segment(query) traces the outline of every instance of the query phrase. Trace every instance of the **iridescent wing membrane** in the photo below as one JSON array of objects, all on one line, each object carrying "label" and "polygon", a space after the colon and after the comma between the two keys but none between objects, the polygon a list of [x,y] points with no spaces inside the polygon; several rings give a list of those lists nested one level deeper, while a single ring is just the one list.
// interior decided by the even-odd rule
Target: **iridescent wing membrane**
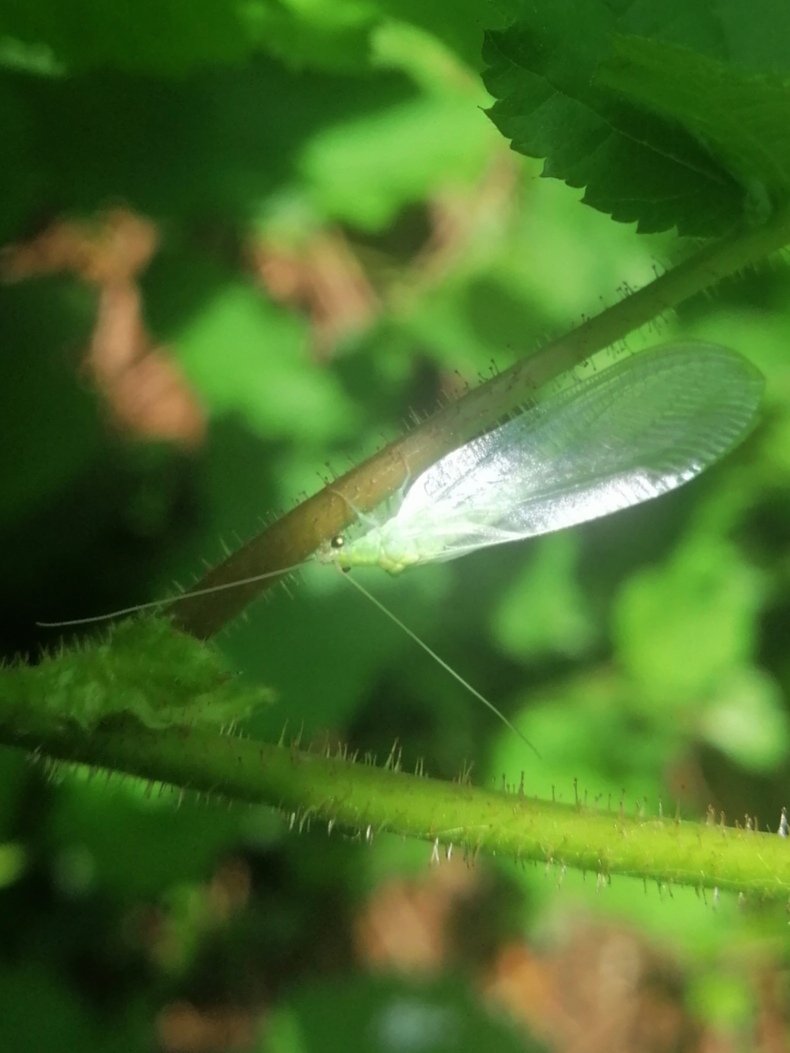
[{"label": "iridescent wing membrane", "polygon": [[744,357],[715,344],[689,342],[665,345],[640,353],[551,395],[516,418],[445,456],[413,482],[393,520],[384,524],[388,556],[399,543],[409,552],[420,551],[418,562],[452,559],[484,546],[531,537],[590,520],[661,495],[689,481],[735,446],[754,425],[763,389],[763,377]]}]

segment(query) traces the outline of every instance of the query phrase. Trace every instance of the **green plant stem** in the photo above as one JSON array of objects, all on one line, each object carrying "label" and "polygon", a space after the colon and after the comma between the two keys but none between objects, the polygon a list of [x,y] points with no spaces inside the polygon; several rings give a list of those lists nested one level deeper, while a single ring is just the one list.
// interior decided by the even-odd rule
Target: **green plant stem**
[{"label": "green plant stem", "polygon": [[[461,783],[445,783],[308,752],[222,736],[198,728],[149,731],[131,720],[89,730],[29,705],[14,707],[12,697],[0,719],[0,742],[55,758],[128,773],[185,788],[281,808],[303,824],[321,820],[372,835],[385,830],[475,852],[480,849],[508,854],[514,858],[588,870],[601,875],[630,874],[672,884],[747,891],[766,896],[790,894],[790,852],[778,836],[663,819],[645,819],[477,789]],[[534,396],[539,386],[670,308],[783,246],[790,238],[790,210],[767,226],[704,248],[685,263],[465,397],[314,496],[228,558],[200,584],[205,588],[299,562],[346,525],[356,509],[373,508],[406,478]],[[181,628],[198,638],[209,637],[235,615],[266,583],[178,602],[172,612]],[[38,691],[33,683],[25,698],[47,700],[54,688]],[[80,689],[64,653],[68,690]],[[112,682],[119,695],[130,687],[120,679]],[[185,670],[171,669],[176,679]],[[131,684],[143,691],[139,678]]]},{"label": "green plant stem", "polygon": [[[491,427],[509,413],[532,400],[541,386],[686,300],[767,257],[790,242],[790,209],[785,209],[762,227],[742,231],[702,248],[684,262],[631,295],[464,396],[321,490],[234,552],[195,586],[204,589],[279,570],[305,561],[321,545],[343,530],[358,511],[368,511],[382,502],[410,477],[414,477],[444,454]],[[216,633],[274,581],[276,577],[207,595],[175,601],[170,610],[181,629],[203,640]]]},{"label": "green plant stem", "polygon": [[54,729],[45,722],[22,731],[0,724],[0,741],[58,758],[122,772],[195,791],[280,807],[299,829],[315,824],[339,824],[370,840],[383,831],[420,838],[436,846],[473,854],[483,850],[552,866],[559,877],[563,865],[609,878],[614,875],[635,875],[664,884],[748,892],[763,898],[790,894],[790,855],[786,842],[777,836],[714,824],[704,825],[667,818],[639,818],[620,810],[608,812],[584,806],[533,800],[520,793],[482,790],[460,782],[451,783],[285,746],[274,746],[195,729],[151,732],[132,722],[112,730],[61,727]]}]

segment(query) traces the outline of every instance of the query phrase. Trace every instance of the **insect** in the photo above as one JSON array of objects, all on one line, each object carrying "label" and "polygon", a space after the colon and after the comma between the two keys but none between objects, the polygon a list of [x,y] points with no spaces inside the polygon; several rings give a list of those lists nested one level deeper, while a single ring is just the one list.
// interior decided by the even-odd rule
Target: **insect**
[{"label": "insect", "polygon": [[338,563],[343,569],[374,564],[394,574],[420,564],[454,559],[488,546],[525,539],[588,521],[662,495],[688,482],[730,450],[748,433],[756,419],[763,388],[762,374],[737,352],[711,343],[691,342],[663,345],[635,355],[551,395],[499,427],[454,450],[420,475],[408,488],[396,512],[353,539],[338,537],[318,555],[322,561]]},{"label": "insect", "polygon": [[[506,422],[447,454],[408,485],[395,513],[381,519],[361,515],[362,531],[337,537],[318,551],[316,560],[346,569],[374,564],[393,574],[425,563],[455,559],[485,547],[541,535],[588,521],[660,496],[692,480],[741,441],[756,423],[764,382],[759,371],[737,352],[711,342],[677,342],[655,347],[559,389]],[[360,583],[351,583],[519,736],[523,737],[495,706],[447,664]],[[203,595],[296,570],[292,567],[182,594]],[[47,625],[84,624],[163,605],[172,601],[155,601],[103,615]]]}]

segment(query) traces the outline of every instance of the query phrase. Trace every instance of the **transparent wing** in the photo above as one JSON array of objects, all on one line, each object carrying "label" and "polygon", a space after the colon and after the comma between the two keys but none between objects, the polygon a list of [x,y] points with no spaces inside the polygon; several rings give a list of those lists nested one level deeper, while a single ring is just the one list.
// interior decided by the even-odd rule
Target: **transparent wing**
[{"label": "transparent wing", "polygon": [[738,443],[755,423],[763,386],[763,377],[744,357],[722,346],[691,342],[665,345],[637,354],[554,395],[497,429],[450,453],[421,475],[409,489],[396,516],[398,535],[425,545],[430,559],[451,559],[480,547],[542,534],[596,518],[655,497],[688,482]]}]

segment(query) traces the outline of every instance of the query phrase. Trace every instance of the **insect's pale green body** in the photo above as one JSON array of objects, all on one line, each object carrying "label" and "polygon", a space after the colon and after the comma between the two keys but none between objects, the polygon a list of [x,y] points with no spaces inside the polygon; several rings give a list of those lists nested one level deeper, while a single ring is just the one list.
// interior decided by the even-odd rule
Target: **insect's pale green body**
[{"label": "insect's pale green body", "polygon": [[324,561],[336,563],[344,569],[350,569],[355,566],[376,566],[392,574],[397,574],[411,566],[442,559],[441,551],[437,545],[430,546],[430,538],[404,538],[400,530],[397,515],[380,523],[352,541],[343,540],[342,546],[325,549]]},{"label": "insect's pale green body", "polygon": [[665,345],[637,354],[553,394],[505,424],[451,452],[418,477],[408,489],[396,513],[353,539],[339,539],[321,557],[345,568],[374,564],[394,574],[421,563],[454,559],[482,547],[539,535],[587,521],[653,498],[686,483],[733,448],[749,432],[757,417],[764,379],[748,361],[734,351],[715,344],[691,342]]}]

